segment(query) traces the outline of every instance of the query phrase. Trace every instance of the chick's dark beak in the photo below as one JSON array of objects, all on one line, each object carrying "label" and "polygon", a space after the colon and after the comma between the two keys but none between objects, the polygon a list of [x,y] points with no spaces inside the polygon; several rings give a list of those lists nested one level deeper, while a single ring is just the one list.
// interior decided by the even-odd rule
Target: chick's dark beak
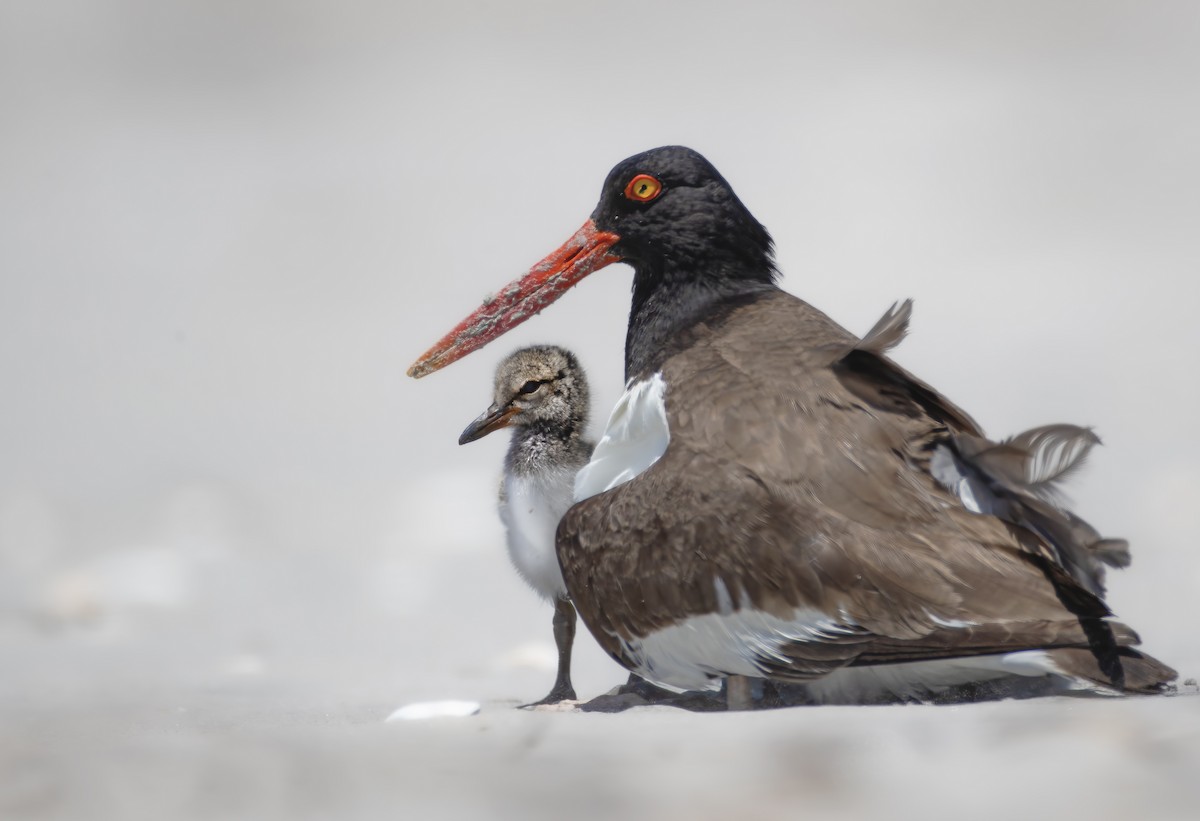
[{"label": "chick's dark beak", "polygon": [[462,445],[475,441],[495,431],[509,426],[513,417],[519,413],[520,409],[514,406],[500,406],[493,404],[482,414],[469,424],[459,437],[458,443]]}]

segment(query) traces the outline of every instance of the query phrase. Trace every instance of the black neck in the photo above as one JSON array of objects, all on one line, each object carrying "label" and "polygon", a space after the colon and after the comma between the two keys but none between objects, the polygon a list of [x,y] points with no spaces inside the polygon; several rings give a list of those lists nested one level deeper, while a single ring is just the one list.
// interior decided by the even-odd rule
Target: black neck
[{"label": "black neck", "polygon": [[640,273],[635,274],[632,304],[626,340],[625,359],[625,378],[644,376],[659,370],[666,359],[687,344],[689,329],[706,320],[714,318],[731,308],[778,289],[769,279],[732,279],[727,277],[666,279],[645,277]]}]

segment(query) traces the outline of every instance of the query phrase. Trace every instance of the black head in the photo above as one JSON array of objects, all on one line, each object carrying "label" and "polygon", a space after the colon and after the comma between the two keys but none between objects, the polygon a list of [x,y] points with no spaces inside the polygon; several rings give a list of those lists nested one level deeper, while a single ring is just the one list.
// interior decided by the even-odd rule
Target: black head
[{"label": "black head", "polygon": [[777,274],[770,235],[739,200],[725,180],[703,156],[685,147],[671,146],[644,152],[619,163],[609,174],[593,216],[560,247],[488,299],[420,357],[407,371],[414,378],[425,376],[476,350],[545,309],[588,275],[615,262],[628,262],[634,269],[633,294],[626,348],[626,375],[651,365],[677,333],[737,300],[752,299],[773,289]]},{"label": "black head", "polygon": [[646,151],[620,162],[609,174],[592,218],[600,231],[611,232],[620,238],[611,251],[635,268],[640,279],[656,281],[711,279],[727,282],[741,280],[771,283],[777,278],[771,236],[745,207],[719,172],[700,154],[683,146],[667,146]]}]

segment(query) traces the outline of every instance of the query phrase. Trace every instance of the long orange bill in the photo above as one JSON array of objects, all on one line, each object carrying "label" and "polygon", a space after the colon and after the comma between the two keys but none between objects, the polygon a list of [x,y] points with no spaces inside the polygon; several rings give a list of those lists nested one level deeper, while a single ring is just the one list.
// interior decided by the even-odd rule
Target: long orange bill
[{"label": "long orange bill", "polygon": [[621,258],[609,251],[619,238],[615,233],[599,231],[590,218],[566,243],[533,267],[528,273],[507,285],[497,294],[486,301],[417,360],[406,372],[410,377],[419,378],[439,370],[500,336],[546,308],[587,275]]}]

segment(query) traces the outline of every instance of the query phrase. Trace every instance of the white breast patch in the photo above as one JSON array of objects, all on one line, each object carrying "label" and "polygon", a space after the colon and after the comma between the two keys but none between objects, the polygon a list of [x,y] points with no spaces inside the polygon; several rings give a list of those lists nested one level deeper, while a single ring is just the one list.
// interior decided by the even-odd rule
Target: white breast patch
[{"label": "white breast patch", "polygon": [[555,549],[555,538],[557,526],[564,513],[571,505],[571,477],[567,471],[547,471],[534,476],[505,475],[505,500],[500,507],[500,514],[507,531],[507,542],[510,558],[520,575],[542,596],[549,599],[565,596],[566,592]]},{"label": "white breast patch", "polygon": [[663,455],[670,441],[670,436],[665,407],[666,384],[660,372],[646,380],[630,383],[612,411],[603,436],[594,451],[591,460],[575,477],[574,498],[578,502],[628,482],[649,468]]}]

